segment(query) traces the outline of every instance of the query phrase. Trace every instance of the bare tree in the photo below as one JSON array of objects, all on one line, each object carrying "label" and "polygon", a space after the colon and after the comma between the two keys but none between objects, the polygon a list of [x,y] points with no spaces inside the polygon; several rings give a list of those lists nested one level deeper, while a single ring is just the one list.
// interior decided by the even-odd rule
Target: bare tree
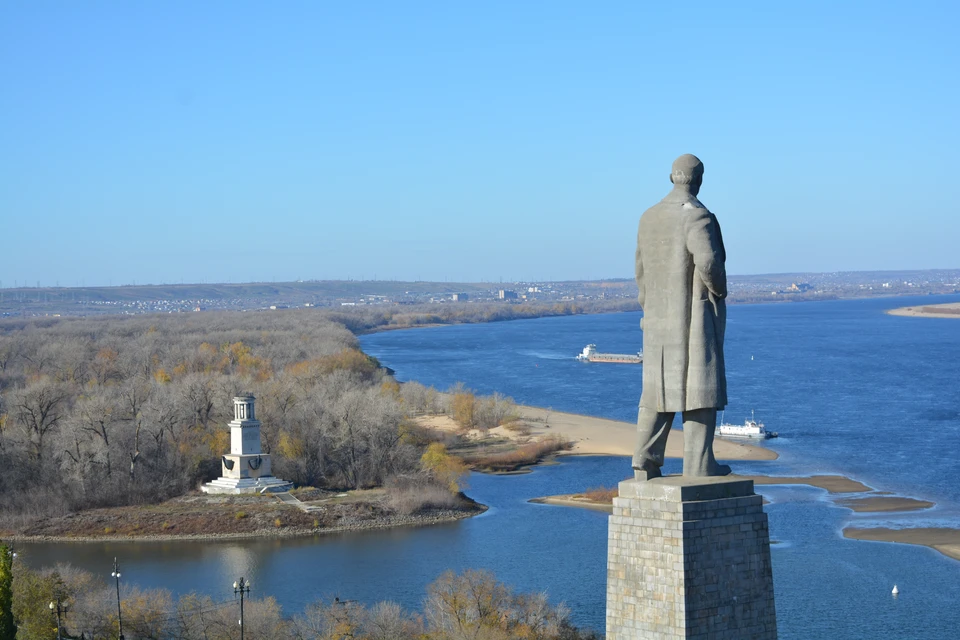
[{"label": "bare tree", "polygon": [[41,380],[13,393],[10,403],[16,417],[16,423],[29,446],[33,457],[39,461],[44,456],[44,439],[50,431],[56,428],[63,417],[70,394],[66,385],[45,379]]}]

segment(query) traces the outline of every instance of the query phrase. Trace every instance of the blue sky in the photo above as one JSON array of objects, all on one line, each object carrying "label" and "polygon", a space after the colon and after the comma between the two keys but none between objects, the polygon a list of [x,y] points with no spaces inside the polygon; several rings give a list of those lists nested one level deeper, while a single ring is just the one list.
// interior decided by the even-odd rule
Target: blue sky
[{"label": "blue sky", "polygon": [[52,285],[324,279],[523,280],[630,277],[638,216],[667,193],[670,162],[680,153],[697,153],[707,166],[701,200],[721,218],[731,273],[959,267],[960,212],[952,191],[960,129],[959,3],[953,2],[325,2],[31,2],[0,4],[0,281]]}]

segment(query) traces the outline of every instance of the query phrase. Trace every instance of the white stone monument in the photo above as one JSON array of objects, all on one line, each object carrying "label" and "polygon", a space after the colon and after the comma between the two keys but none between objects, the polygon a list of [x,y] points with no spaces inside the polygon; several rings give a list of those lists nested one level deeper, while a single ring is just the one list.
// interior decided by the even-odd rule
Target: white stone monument
[{"label": "white stone monument", "polygon": [[260,429],[261,423],[255,419],[255,398],[252,394],[246,393],[233,398],[235,414],[234,419],[229,424],[231,431],[231,446],[230,453],[222,457],[222,476],[213,481],[205,484],[200,489],[206,493],[226,493],[230,494],[245,493],[280,492],[288,491],[293,488],[291,483],[272,476],[270,455],[261,453]]}]

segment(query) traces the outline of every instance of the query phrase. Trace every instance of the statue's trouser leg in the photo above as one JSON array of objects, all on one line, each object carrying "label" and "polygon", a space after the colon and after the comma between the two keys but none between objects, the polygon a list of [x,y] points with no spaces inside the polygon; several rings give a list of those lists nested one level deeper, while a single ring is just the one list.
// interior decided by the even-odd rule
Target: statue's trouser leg
[{"label": "statue's trouser leg", "polygon": [[638,434],[636,447],[632,465],[634,469],[646,471],[649,477],[656,477],[660,475],[659,469],[663,466],[665,449],[670,430],[675,414],[671,412],[667,413],[658,412],[648,408],[641,407],[638,416]]},{"label": "statue's trouser leg", "polygon": [[726,475],[730,473],[730,466],[717,464],[713,452],[713,444],[716,426],[716,409],[699,409],[682,412],[684,436],[684,453],[683,476],[703,476]]}]

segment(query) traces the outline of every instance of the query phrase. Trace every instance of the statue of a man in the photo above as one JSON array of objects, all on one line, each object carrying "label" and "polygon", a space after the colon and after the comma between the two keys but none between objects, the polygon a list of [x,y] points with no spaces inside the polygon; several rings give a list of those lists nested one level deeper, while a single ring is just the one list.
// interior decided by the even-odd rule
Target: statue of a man
[{"label": "statue of a man", "polygon": [[715,462],[713,445],[717,413],[727,402],[723,347],[726,317],[725,302],[726,293],[725,253],[718,219],[696,198],[702,183],[703,164],[696,156],[685,154],[674,161],[670,178],[674,188],[663,200],[646,211],[640,218],[636,256],[636,280],[639,287],[639,302],[643,310],[643,381],[638,420],[638,439],[633,464],[637,480],[646,480],[660,476],[667,439],[676,411],[682,414],[684,437],[683,475],[688,476],[714,476],[730,474],[730,467]]}]

